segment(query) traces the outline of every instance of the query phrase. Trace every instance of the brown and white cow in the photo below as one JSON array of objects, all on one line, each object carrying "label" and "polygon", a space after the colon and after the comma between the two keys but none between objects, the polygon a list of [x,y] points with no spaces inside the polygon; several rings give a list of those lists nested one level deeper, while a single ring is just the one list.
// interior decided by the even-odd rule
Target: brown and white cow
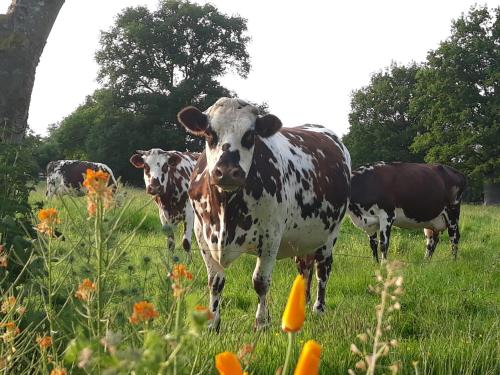
[{"label": "brown and white cow", "polygon": [[107,172],[110,176],[109,183],[116,187],[117,183],[112,171],[108,166],[102,163],[77,160],[58,160],[49,162],[46,168],[46,173],[47,185],[46,196],[49,198],[55,195],[65,194],[72,190],[79,192],[84,180],[84,175],[87,169],[91,169],[95,171],[100,170]]},{"label": "brown and white cow", "polygon": [[466,182],[464,175],[451,167],[435,164],[422,164],[397,162],[389,163],[380,162],[375,164],[363,166],[353,171],[351,181],[351,195],[349,207],[349,214],[354,224],[365,231],[369,237],[370,245],[374,259],[378,262],[378,251],[377,232],[379,236],[379,242],[383,260],[387,259],[387,255],[392,225],[404,228],[424,228],[426,239],[426,256],[431,258],[439,239],[439,234],[447,228],[452,248],[452,254],[456,258],[458,250],[460,205]]},{"label": "brown and white cow", "polygon": [[155,196],[155,201],[158,207],[160,220],[164,229],[167,234],[167,248],[174,251],[175,245],[174,231],[170,226],[182,223],[184,227],[183,240],[182,245],[185,251],[189,252],[191,248],[191,244],[194,218],[194,212],[188,197],[188,192],[189,180],[199,155],[198,153],[194,153],[173,151],[165,151],[161,149],[155,148],[147,151],[137,150],[135,154],[129,160],[135,167],[144,169],[144,179],[147,193]]},{"label": "brown and white cow", "polygon": [[215,316],[210,327],[218,329],[220,322],[219,303],[225,280],[224,269],[244,252],[258,256],[252,284],[260,299],[256,314],[256,329],[266,326],[269,320],[266,303],[273,268],[277,259],[295,256],[300,271],[308,281],[308,291],[310,287],[312,267],[316,262],[316,275],[319,285],[313,310],[318,313],[325,310],[325,290],[332,263],[332,248],[337,238],[341,221],[347,209],[350,181],[350,159],[348,151],[332,131],[317,125],[306,125],[294,128],[281,128],[281,121],[274,115],[259,116],[255,107],[240,99],[222,98],[203,113],[192,106],[179,111],[178,119],[192,134],[205,137],[206,146],[192,174],[189,195],[195,210],[195,234],[207,268],[211,310]]}]

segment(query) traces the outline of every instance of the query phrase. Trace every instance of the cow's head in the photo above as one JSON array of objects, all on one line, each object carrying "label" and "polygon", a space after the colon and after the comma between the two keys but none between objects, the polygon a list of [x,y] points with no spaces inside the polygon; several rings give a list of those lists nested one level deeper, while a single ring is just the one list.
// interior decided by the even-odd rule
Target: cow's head
[{"label": "cow's head", "polygon": [[165,192],[167,181],[167,175],[169,168],[175,168],[181,160],[180,156],[173,152],[170,152],[159,149],[152,149],[148,151],[137,150],[135,154],[130,158],[130,162],[137,168],[144,168],[144,177],[147,193],[153,195],[158,195]]},{"label": "cow's head", "polygon": [[252,163],[256,135],[263,138],[273,136],[281,127],[281,121],[275,116],[270,114],[259,117],[257,108],[242,100],[229,98],[221,98],[204,112],[192,106],[182,109],[178,115],[178,120],[192,134],[205,137],[206,143],[206,155],[210,182],[225,191],[233,191],[244,185]]}]

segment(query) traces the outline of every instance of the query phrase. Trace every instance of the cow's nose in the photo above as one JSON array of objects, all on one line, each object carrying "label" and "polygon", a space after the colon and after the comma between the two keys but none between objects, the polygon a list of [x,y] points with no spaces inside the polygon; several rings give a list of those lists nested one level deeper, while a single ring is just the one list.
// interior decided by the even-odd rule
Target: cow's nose
[{"label": "cow's nose", "polygon": [[153,179],[149,185],[147,187],[147,193],[150,194],[155,195],[160,193],[161,191],[161,185],[157,179]]},{"label": "cow's nose", "polygon": [[233,166],[217,165],[212,174],[214,184],[220,187],[224,190],[233,190],[243,185],[245,181],[245,174],[241,167],[237,166]]}]

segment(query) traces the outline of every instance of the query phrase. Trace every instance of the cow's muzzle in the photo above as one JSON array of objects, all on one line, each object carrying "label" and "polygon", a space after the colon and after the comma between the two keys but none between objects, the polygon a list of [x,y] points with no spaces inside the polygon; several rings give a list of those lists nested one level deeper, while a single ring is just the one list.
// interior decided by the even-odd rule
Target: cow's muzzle
[{"label": "cow's muzzle", "polygon": [[237,166],[220,165],[216,165],[216,166],[211,175],[211,179],[212,183],[220,188],[225,191],[232,191],[236,190],[245,184],[246,177],[244,172],[241,167]]},{"label": "cow's muzzle", "polygon": [[157,179],[153,179],[150,184],[149,183],[146,189],[148,194],[154,195],[158,195],[162,193],[162,186]]}]

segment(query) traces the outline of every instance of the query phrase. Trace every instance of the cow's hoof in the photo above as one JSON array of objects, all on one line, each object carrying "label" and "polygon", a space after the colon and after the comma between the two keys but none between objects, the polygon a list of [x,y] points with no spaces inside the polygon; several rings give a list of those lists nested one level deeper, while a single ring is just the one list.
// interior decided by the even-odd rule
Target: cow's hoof
[{"label": "cow's hoof", "polygon": [[317,314],[321,315],[325,313],[325,305],[321,303],[317,302],[315,302],[315,303],[312,310],[315,314]]},{"label": "cow's hoof", "polygon": [[269,329],[271,324],[270,325],[270,321],[268,320],[264,322],[260,322],[256,320],[255,321],[254,326],[254,330],[255,332],[260,331],[265,331]]},{"label": "cow's hoof", "polygon": [[208,322],[208,329],[210,332],[219,333],[220,331],[220,319],[216,320],[215,319],[213,320]]}]

